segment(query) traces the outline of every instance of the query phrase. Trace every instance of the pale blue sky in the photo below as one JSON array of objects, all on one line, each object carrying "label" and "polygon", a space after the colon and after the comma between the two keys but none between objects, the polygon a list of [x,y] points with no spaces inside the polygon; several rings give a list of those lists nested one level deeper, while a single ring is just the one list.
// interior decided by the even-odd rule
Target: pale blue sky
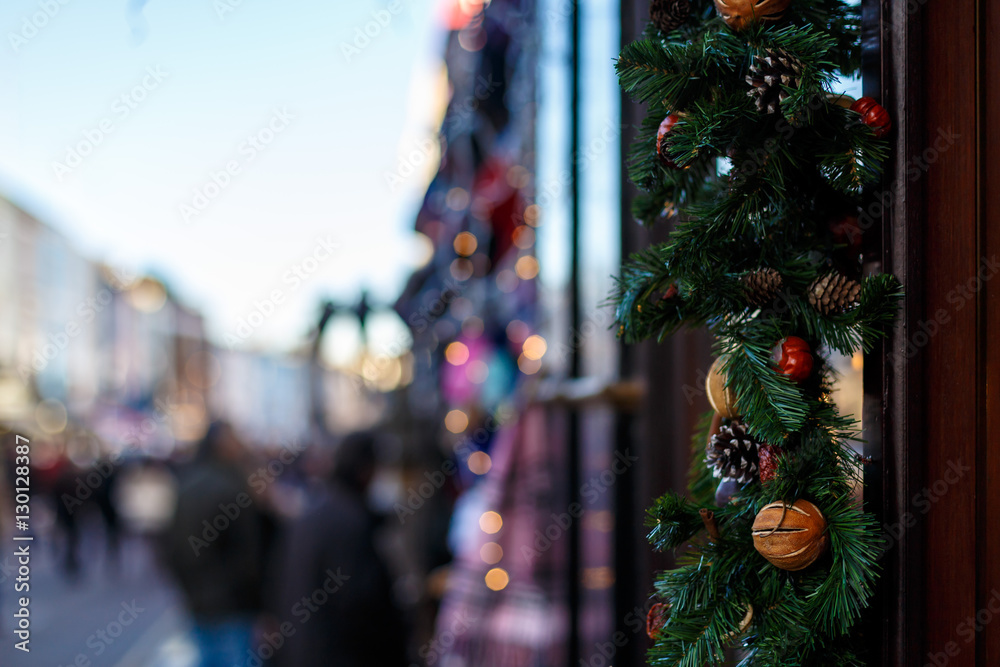
[{"label": "pale blue sky", "polygon": [[[382,13],[384,27],[372,24],[373,14],[395,4],[385,0],[150,0],[131,26],[127,7],[133,0],[8,0],[0,6],[0,168],[8,193],[57,212],[45,220],[66,234],[86,256],[160,272],[186,301],[207,312],[213,334],[219,339],[253,308],[253,302],[278,287],[291,297],[252,340],[255,347],[287,347],[298,342],[321,294],[351,298],[365,283],[385,302],[395,297],[415,255],[411,233],[415,202],[426,185],[424,175],[413,176],[393,192],[385,182],[399,158],[433,130],[435,105],[439,104],[441,34],[433,0],[400,0],[398,14]],[[240,170],[204,211],[185,224],[180,209],[233,160]],[[313,252],[320,237],[339,243],[339,254],[325,262],[292,293],[284,275]],[[68,174],[53,165],[66,162],[68,148],[103,133],[102,123],[112,131]],[[376,35],[349,62],[342,49],[367,27]],[[250,148],[246,139],[272,124],[273,141],[260,150]],[[140,40],[131,28],[144,19],[146,34]],[[289,121],[273,119],[283,109],[294,117]],[[159,83],[146,74],[161,71]],[[34,32],[25,23],[45,24]]]}]

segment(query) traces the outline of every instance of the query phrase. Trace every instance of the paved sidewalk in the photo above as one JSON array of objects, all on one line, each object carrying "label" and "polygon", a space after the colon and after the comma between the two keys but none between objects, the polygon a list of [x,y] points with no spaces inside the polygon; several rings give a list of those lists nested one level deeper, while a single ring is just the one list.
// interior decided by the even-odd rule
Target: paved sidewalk
[{"label": "paved sidewalk", "polygon": [[188,621],[176,591],[169,580],[160,572],[149,546],[135,537],[125,540],[117,568],[106,561],[101,544],[91,537],[82,544],[82,572],[74,582],[58,568],[52,545],[40,539],[33,542],[30,605],[32,623],[31,652],[27,654],[14,648],[13,615],[16,608],[14,585],[16,567],[10,567],[13,542],[7,537],[0,542],[0,665],[14,667],[194,667],[197,654],[187,639]]}]

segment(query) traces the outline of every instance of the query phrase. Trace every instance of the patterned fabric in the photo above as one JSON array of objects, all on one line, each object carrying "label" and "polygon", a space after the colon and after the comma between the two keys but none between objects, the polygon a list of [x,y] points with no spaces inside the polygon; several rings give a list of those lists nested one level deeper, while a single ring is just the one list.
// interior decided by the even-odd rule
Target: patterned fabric
[{"label": "patterned fabric", "polygon": [[[457,556],[437,624],[437,646],[445,648],[434,662],[428,654],[428,664],[444,667],[547,667],[564,663],[568,631],[565,566],[568,542],[563,539],[565,530],[553,516],[553,508],[567,504],[566,478],[558,463],[564,460],[565,435],[561,417],[533,407],[498,436],[494,451],[494,469],[484,484],[481,502],[483,511],[494,510],[502,516],[503,526],[496,535],[488,535],[478,526],[479,512],[456,513],[462,519],[452,527],[462,536],[462,547]],[[484,579],[492,567],[501,567],[510,575],[510,583],[500,591],[489,590]],[[494,540],[503,548],[503,558],[495,565],[486,564],[479,553],[483,545]]]}]

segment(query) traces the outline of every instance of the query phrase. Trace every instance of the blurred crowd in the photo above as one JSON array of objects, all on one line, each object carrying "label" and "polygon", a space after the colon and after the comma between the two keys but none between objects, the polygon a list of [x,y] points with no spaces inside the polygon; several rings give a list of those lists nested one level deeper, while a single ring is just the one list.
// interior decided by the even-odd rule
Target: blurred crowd
[{"label": "blurred crowd", "polygon": [[[139,539],[152,547],[158,563],[177,586],[192,621],[191,637],[203,667],[344,665],[409,665],[419,657],[410,653],[413,616],[420,613],[419,599],[401,600],[399,572],[386,557],[395,523],[371,508],[370,491],[378,473],[383,436],[375,432],[357,432],[342,438],[332,448],[289,444],[260,451],[246,447],[232,424],[217,420],[196,447],[166,460],[143,457],[105,457],[81,467],[64,453],[33,468],[33,511],[54,516],[48,541],[56,553],[64,577],[71,582],[88,575],[81,563],[81,537],[88,532],[102,537],[107,567],[118,568],[123,541]],[[14,447],[5,447],[7,488],[14,488]],[[415,553],[396,554],[413,563]]]},{"label": "blurred crowd", "polygon": [[[25,293],[23,275],[41,276],[32,297],[11,302],[20,322],[34,321],[34,303],[46,304],[46,320],[9,334],[24,350],[3,358],[4,321],[0,318],[0,437],[14,445],[5,427],[32,433],[32,488],[38,528],[68,581],[85,581],[96,541],[113,570],[137,543],[154,555],[185,604],[190,637],[203,667],[443,665],[453,667],[560,664],[568,633],[566,544],[554,539],[524,555],[567,504],[565,415],[534,410],[531,388],[547,373],[564,373],[567,354],[549,355],[544,330],[566,318],[542,312],[536,237],[544,216],[535,182],[538,55],[541,41],[532,0],[458,0],[442,3],[447,97],[426,159],[428,184],[414,219],[414,236],[428,252],[390,310],[405,332],[386,352],[364,344],[350,364],[332,363],[322,333],[337,309],[330,305],[302,348],[283,356],[212,344],[201,313],[184,305],[165,283],[151,277],[122,276],[76,257],[68,243],[13,205],[0,204],[0,231],[15,240],[0,266]],[[592,606],[606,610],[611,581],[603,555],[593,563]],[[31,260],[45,254],[75,268],[51,280]],[[595,553],[609,554],[607,520],[593,528]],[[550,309],[565,311],[569,303],[560,289],[549,295]],[[76,303],[90,304],[95,293],[99,307],[77,323]],[[367,302],[352,311],[364,342]],[[604,357],[612,359],[613,337],[600,338]],[[591,507],[607,516],[610,493]],[[588,464],[601,469],[601,455]]]}]

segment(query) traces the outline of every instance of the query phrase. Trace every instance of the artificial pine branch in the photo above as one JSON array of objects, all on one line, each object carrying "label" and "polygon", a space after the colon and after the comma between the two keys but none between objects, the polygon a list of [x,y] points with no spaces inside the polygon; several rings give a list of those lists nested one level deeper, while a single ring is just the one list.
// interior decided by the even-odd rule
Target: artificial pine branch
[{"label": "artificial pine branch", "polygon": [[[829,397],[835,373],[823,358],[827,350],[848,354],[870,349],[891,322],[903,291],[893,276],[861,276],[861,267],[836,256],[830,223],[855,211],[878,190],[889,149],[854,112],[835,104],[836,80],[859,69],[859,11],[842,0],[792,0],[785,20],[734,33],[714,14],[710,0],[692,0],[692,15],[668,35],[648,28],[641,40],[625,47],[616,65],[623,90],[648,108],[628,161],[630,178],[644,191],[632,208],[644,225],[667,219],[675,224],[668,241],[637,253],[626,263],[611,298],[624,340],[662,339],[684,326],[708,326],[717,338],[716,349],[742,421],[756,440],[780,448],[775,477],[765,484],[755,480],[743,484],[734,501],[718,508],[703,455],[711,415],[705,416],[693,437],[689,492],[694,500],[668,493],[650,508],[650,541],[655,548],[678,550],[679,568],[660,574],[655,586],[658,597],[670,604],[670,615],[649,655],[651,664],[697,666],[720,663],[727,644],[740,642],[749,654],[741,667],[850,666],[864,663],[854,641],[854,627],[871,594],[877,572],[878,534],[872,518],[851,501],[862,476],[848,443],[858,437],[855,419],[839,414]],[[756,516],[767,504],[807,499],[823,512],[829,551],[799,573],[779,570],[756,551],[750,532]],[[780,372],[772,353],[787,336],[803,337],[812,346],[815,364],[808,381],[794,382]],[[746,276],[766,268],[781,277],[748,293]],[[699,508],[712,510],[719,535],[703,538]],[[823,283],[814,308],[808,297],[818,278],[834,271],[847,273]],[[658,154],[658,130],[668,113],[680,117],[661,140],[664,154]],[[749,605],[754,609],[751,625],[740,638],[735,633]],[[751,65],[769,57],[766,68],[746,82]],[[768,95],[758,109],[755,95]]]},{"label": "artificial pine branch", "polygon": [[663,551],[676,548],[691,539],[701,528],[703,524],[698,511],[698,507],[682,496],[675,494],[666,494],[656,500],[654,504],[647,512],[647,525],[652,528],[647,538],[656,550]]}]

